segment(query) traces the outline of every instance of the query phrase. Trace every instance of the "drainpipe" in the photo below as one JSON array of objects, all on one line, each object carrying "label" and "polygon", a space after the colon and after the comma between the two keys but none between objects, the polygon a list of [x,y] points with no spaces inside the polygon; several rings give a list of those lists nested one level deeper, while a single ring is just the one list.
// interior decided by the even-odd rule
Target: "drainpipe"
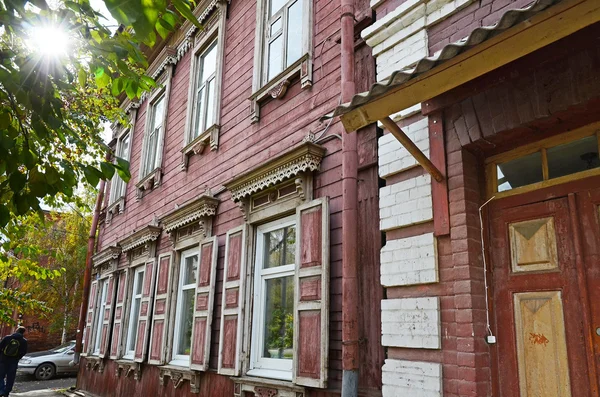
[{"label": "drainpipe", "polygon": [[85,270],[83,278],[83,293],[82,302],[80,308],[79,321],[77,331],[74,357],[70,364],[75,365],[79,364],[80,356],[82,349],[82,344],[83,330],[86,324],[87,309],[89,302],[89,296],[91,283],[92,257],[94,250],[96,237],[96,233],[104,194],[105,185],[106,181],[100,180],[99,190],[95,205],[92,222],[88,239],[88,244]]},{"label": "drainpipe", "polygon": [[[342,133],[342,176],[343,198],[342,223],[342,365],[343,372],[342,385],[342,397],[356,397],[358,393],[359,358],[358,299],[359,292],[358,283],[358,241],[357,234],[358,212],[358,197],[357,186],[358,168],[357,133]],[[354,46],[354,0],[341,0],[341,94],[343,103],[349,102],[355,93],[354,75],[355,71]]]}]

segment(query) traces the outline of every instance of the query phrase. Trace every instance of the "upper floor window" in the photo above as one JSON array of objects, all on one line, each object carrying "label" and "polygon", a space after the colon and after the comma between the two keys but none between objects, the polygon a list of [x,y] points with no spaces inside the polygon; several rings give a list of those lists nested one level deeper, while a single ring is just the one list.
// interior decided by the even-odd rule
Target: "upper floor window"
[{"label": "upper floor window", "polygon": [[271,80],[288,67],[298,60],[302,54],[303,10],[303,0],[269,0],[269,4],[266,25],[266,42],[265,55],[266,57],[264,82]]},{"label": "upper floor window", "polygon": [[252,102],[251,111],[251,122],[257,122],[259,118],[259,103],[268,98],[282,98],[292,80],[299,77],[302,88],[310,87],[312,83],[312,64],[313,0],[258,0],[253,89],[253,93],[250,98]]},{"label": "upper floor window", "polygon": [[190,141],[198,137],[200,133],[204,131],[209,127],[213,125],[215,117],[215,110],[217,55],[217,41],[214,41],[204,52],[197,56],[197,74],[195,87],[194,110],[194,127],[191,131]]},{"label": "upper floor window", "polygon": [[163,92],[149,107],[150,117],[149,119],[150,125],[147,131],[145,150],[145,154],[142,169],[142,175],[146,176],[160,166],[161,156],[158,151],[163,147],[160,143],[162,137],[165,111],[165,96]]},{"label": "upper floor window", "polygon": [[[121,198],[125,196],[126,190],[126,184],[120,177],[116,172],[111,182],[110,203],[111,205]],[[117,147],[116,156],[122,159],[129,161],[130,147],[130,134],[126,133],[117,141]]]}]

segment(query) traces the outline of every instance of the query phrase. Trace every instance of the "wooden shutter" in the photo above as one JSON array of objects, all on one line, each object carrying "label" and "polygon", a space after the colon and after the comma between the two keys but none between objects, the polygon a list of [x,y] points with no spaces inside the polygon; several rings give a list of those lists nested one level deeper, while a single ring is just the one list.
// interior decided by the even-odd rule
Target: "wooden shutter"
[{"label": "wooden shutter", "polygon": [[123,321],[125,313],[124,305],[126,300],[128,276],[129,271],[125,268],[118,276],[117,290],[115,300],[115,313],[113,323],[112,337],[110,353],[109,359],[118,359],[122,357],[123,351],[122,341],[123,333]]},{"label": "wooden shutter", "polygon": [[148,349],[150,317],[151,316],[154,290],[154,284],[156,271],[156,259],[153,259],[145,263],[144,278],[137,330],[137,336],[134,357],[134,362],[142,362],[145,360]]},{"label": "wooden shutter", "polygon": [[312,387],[325,388],[327,383],[327,370],[329,342],[329,204],[328,197],[324,197],[305,204],[296,209],[297,234],[295,284],[294,347],[293,382],[300,385]]},{"label": "wooden shutter", "polygon": [[92,329],[94,317],[94,310],[96,305],[97,293],[98,281],[96,280],[91,283],[87,314],[86,321],[86,325],[83,332],[83,339],[84,345],[81,355],[86,356],[91,353],[91,343],[93,331]]},{"label": "wooden shutter", "polygon": [[227,232],[226,239],[224,277],[221,312],[220,335],[218,369],[218,374],[233,376],[240,376],[240,365],[241,345],[243,330],[243,315],[246,278],[246,261],[245,254],[246,226],[242,225]]},{"label": "wooden shutter", "polygon": [[214,301],[218,245],[218,240],[216,236],[204,240],[200,243],[199,254],[199,265],[195,295],[195,301],[194,316],[192,332],[192,340],[190,356],[190,368],[194,370],[206,371],[209,365],[212,316]]},{"label": "wooden shutter", "polygon": [[103,316],[102,320],[101,333],[102,331],[99,353],[99,357],[103,358],[107,355],[109,347],[111,326],[112,324],[113,309],[115,305],[113,304],[115,296],[115,277],[111,274],[106,281],[108,284],[105,308],[103,313],[99,313],[99,315]]},{"label": "wooden shutter", "polygon": [[169,254],[159,258],[156,283],[156,288],[153,307],[154,313],[152,319],[151,334],[150,341],[151,339],[148,363],[156,365],[164,365],[166,358],[166,337],[172,278],[172,256]]}]

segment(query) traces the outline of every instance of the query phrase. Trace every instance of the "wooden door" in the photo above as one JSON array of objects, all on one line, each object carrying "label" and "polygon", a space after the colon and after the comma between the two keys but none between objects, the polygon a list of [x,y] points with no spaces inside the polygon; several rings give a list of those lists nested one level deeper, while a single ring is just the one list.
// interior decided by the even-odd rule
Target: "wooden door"
[{"label": "wooden door", "polygon": [[565,197],[527,204],[525,195],[520,206],[518,200],[512,199],[510,208],[501,200],[490,207],[492,283],[497,342],[495,346],[498,372],[498,386],[501,397],[582,397],[590,395],[590,381],[588,376],[584,333],[587,329],[581,309],[569,200]]}]

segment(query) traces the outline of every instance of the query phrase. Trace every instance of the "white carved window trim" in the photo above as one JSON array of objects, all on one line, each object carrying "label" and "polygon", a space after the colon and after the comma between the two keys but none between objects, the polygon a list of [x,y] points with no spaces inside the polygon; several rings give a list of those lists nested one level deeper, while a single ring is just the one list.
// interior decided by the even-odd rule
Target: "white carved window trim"
[{"label": "white carved window trim", "polygon": [[[198,275],[199,261],[199,250],[197,247],[183,251],[178,255],[179,263],[176,268],[177,274],[177,288],[175,292],[176,296],[175,304],[174,325],[171,354],[171,359],[168,365],[183,367],[189,367],[190,363],[190,355],[181,355],[175,353],[179,347],[178,337],[180,332],[182,331],[180,323],[182,312],[182,301],[183,291],[192,290],[194,298],[192,305],[193,308],[195,304],[195,287]],[[182,272],[183,272],[186,258],[197,256],[197,265],[195,278],[193,282],[188,284],[183,284]],[[190,347],[192,342],[190,339]],[[193,311],[192,313],[192,320],[193,318]]]},{"label": "white carved window trim", "polygon": [[[212,14],[204,25],[204,29],[200,30],[194,39],[194,46],[191,58],[190,74],[185,135],[185,145],[182,151],[182,168],[186,170],[190,156],[200,154],[204,151],[205,147],[210,145],[210,150],[216,150],[218,147],[220,127],[221,103],[224,57],[226,3],[219,3]],[[198,60],[216,41],[216,60],[214,80],[214,97],[213,122],[198,132],[197,136],[193,138],[197,113],[196,105],[197,81],[199,74],[199,64]]]},{"label": "white carved window trim", "polygon": [[[165,68],[157,82],[158,88],[153,91],[147,100],[146,117],[145,121],[144,134],[139,170],[139,178],[136,186],[138,189],[138,200],[142,197],[144,191],[151,190],[159,186],[161,182],[165,132],[167,127],[171,82],[173,71],[173,65],[166,65]],[[149,151],[149,139],[152,132],[152,126],[154,118],[154,106],[162,97],[163,103],[163,109],[162,122],[158,133],[156,147],[156,155],[154,165],[151,169],[147,169],[147,158]]]},{"label": "white carved window trim", "polygon": [[128,320],[127,330],[124,334],[124,351],[123,360],[133,360],[136,346],[138,340],[134,340],[132,349],[129,348],[130,337],[132,333],[137,337],[137,330],[134,332],[132,328],[134,324],[133,319],[133,306],[134,302],[137,298],[136,290],[138,286],[139,276],[140,274],[142,279],[142,285],[140,285],[139,302],[140,303],[137,308],[137,315],[135,321],[135,327],[138,323],[139,313],[141,306],[142,294],[141,289],[143,285],[145,267],[143,264],[131,269],[131,273],[133,274],[133,278],[131,288],[130,300],[128,302]]},{"label": "white carved window trim", "polygon": [[[283,98],[292,80],[299,76],[302,89],[312,86],[313,30],[313,0],[303,0],[302,27],[302,42],[301,57],[285,68],[278,74],[271,79],[267,79],[268,74],[267,70],[268,66],[267,49],[269,42],[270,19],[275,20],[278,13],[269,19],[268,14],[270,0],[258,0],[257,7],[255,38],[254,69],[252,94],[249,99],[251,100],[251,123],[258,122],[260,117],[260,103],[269,98]],[[281,16],[283,25],[282,29],[286,29],[286,21],[282,20],[286,16],[284,12]],[[283,8],[285,9],[294,2],[290,0]],[[286,51],[282,51],[282,59],[285,58]],[[285,38],[285,31],[280,37]]]},{"label": "white carved window trim", "polygon": [[264,235],[268,232],[295,225],[295,214],[259,226],[255,228],[256,242],[256,248],[253,260],[253,278],[254,276],[252,323],[250,331],[251,337],[250,357],[249,370],[245,373],[248,375],[288,381],[292,381],[292,374],[293,358],[289,360],[264,358],[259,354],[263,346],[265,328],[264,324],[265,314],[265,284],[267,280],[291,276],[295,274],[296,263],[269,269],[263,269],[264,259]]}]

